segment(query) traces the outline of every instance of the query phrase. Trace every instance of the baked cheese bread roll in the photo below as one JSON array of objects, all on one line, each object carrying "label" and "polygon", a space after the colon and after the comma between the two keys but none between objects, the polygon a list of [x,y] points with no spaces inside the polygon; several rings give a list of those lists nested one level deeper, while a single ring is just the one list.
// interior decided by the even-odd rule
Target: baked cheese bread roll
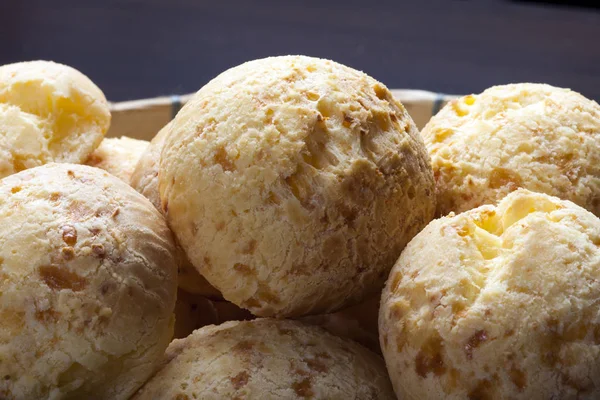
[{"label": "baked cheese bread roll", "polygon": [[380,342],[394,388],[399,398],[432,399],[600,399],[600,220],[591,213],[569,201],[520,189],[507,196],[495,206],[488,205],[433,221],[408,244],[391,273],[382,296],[379,319]]},{"label": "baked cheese bread roll", "polygon": [[439,215],[445,215],[451,211],[460,212],[485,204],[492,204],[520,187],[572,201],[600,217],[600,105],[576,92],[543,84],[522,83],[492,87],[477,95],[465,96],[449,103],[424,127],[422,134],[431,157],[437,190],[437,209]]},{"label": "baked cheese bread roll", "polygon": [[63,398],[128,399],[153,373],[173,335],[173,313],[176,296],[176,269],[174,241],[163,217],[149,201],[119,179],[99,169],[81,165],[51,163],[15,174],[0,180],[0,378],[0,399],[56,399]]},{"label": "baked cheese bread roll", "polygon": [[47,61],[30,61],[0,66],[0,178],[23,170],[51,162],[84,163],[90,154],[97,148],[109,127],[111,118],[107,102],[101,90],[83,74],[71,67]]},{"label": "baked cheese bread roll", "polygon": [[258,316],[289,317],[329,312],[354,304],[379,291],[390,269],[405,245],[434,215],[433,178],[428,155],[411,117],[385,86],[363,73],[328,60],[299,56],[285,56],[252,61],[226,71],[202,88],[182,109],[173,121],[161,155],[158,175],[161,204],[170,225],[193,265],[230,301]]}]

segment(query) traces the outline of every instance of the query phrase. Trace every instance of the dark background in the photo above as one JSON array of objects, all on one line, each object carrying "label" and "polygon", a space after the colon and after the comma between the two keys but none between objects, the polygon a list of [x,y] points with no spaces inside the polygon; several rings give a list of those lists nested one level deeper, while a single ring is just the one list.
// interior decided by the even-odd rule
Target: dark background
[{"label": "dark background", "polygon": [[600,101],[600,10],[594,8],[570,7],[559,4],[502,0],[471,0],[376,1],[336,0],[332,1],[238,0],[98,0],[0,0],[0,64],[31,59],[49,59],[75,66],[96,82],[113,101],[195,91],[221,71],[245,61],[270,55],[301,54],[329,58],[365,71],[391,88],[415,88],[456,94],[478,92],[494,84],[523,81],[544,82],[573,89]]}]

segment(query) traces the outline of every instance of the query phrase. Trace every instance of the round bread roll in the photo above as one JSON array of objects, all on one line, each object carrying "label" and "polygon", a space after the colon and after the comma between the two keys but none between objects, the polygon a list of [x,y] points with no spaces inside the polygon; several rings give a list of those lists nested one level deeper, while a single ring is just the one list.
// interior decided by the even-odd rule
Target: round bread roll
[{"label": "round bread roll", "polygon": [[453,101],[444,107],[423,129],[422,134],[431,157],[437,190],[437,215],[445,215],[451,211],[462,212],[484,204],[493,204],[519,187],[569,200],[600,216],[600,114],[600,105],[573,91],[542,84],[523,83],[491,87],[478,95],[469,95]]},{"label": "round bread roll", "polygon": [[196,329],[209,325],[217,325],[229,321],[236,320],[248,320],[254,318],[249,312],[238,307],[230,302],[213,300],[207,298],[196,294],[192,294],[180,289],[178,290],[177,299],[175,307],[175,317],[174,338],[183,338],[188,336]]},{"label": "round bread roll", "polygon": [[319,326],[336,336],[350,339],[355,341],[366,347],[377,354],[381,354],[378,335],[378,315],[380,296],[379,295],[364,302],[330,314],[314,315],[301,318],[302,323]]},{"label": "round bread roll", "polygon": [[101,90],[79,71],[67,66],[46,61],[31,61],[0,66],[0,178],[22,170],[52,162],[83,163],[99,144],[109,127],[111,118],[107,102]]},{"label": "round bread roll", "polygon": [[162,205],[169,223],[194,266],[228,300],[260,316],[290,317],[330,312],[358,302],[380,290],[391,267],[405,245],[432,217],[435,211],[433,178],[426,149],[410,116],[385,86],[363,73],[331,61],[300,56],[284,56],[252,61],[224,72],[201,89],[182,109],[174,120],[160,159],[159,187]]},{"label": "round bread roll", "polygon": [[133,399],[240,399],[355,399],[395,399],[383,361],[380,357],[354,342],[336,337],[319,328],[288,320],[257,319],[252,321],[238,322],[228,322],[218,326],[208,326],[197,330],[187,338],[173,341],[168,348],[161,368],[140,390]]},{"label": "round bread roll", "polygon": [[176,269],[173,240],[164,219],[147,200],[122,181],[99,169],[81,165],[51,163],[9,176],[0,181],[0,378],[0,398],[14,399],[69,398],[128,399],[154,371],[171,339],[173,331],[173,312],[176,295]]},{"label": "round bread roll", "polygon": [[128,184],[139,159],[149,145],[149,141],[133,139],[125,136],[118,138],[106,138],[101,142],[99,147],[91,154],[86,163],[87,165],[100,168],[119,178]]},{"label": "round bread roll", "polygon": [[569,201],[520,189],[504,198],[497,206],[485,205],[458,215],[452,215],[433,221],[409,243],[391,272],[382,296],[379,321],[381,347],[398,398],[433,399],[600,399],[600,219]]},{"label": "round bread roll", "polygon": [[[141,156],[131,176],[130,182],[131,186],[151,201],[158,210],[162,211],[158,189],[158,172],[160,156],[164,145],[165,139],[169,132],[171,124],[170,122],[158,132]],[[178,246],[178,286],[189,293],[203,296],[212,299],[222,300],[222,296],[220,292],[209,283],[196,269],[189,261],[184,251]]]}]

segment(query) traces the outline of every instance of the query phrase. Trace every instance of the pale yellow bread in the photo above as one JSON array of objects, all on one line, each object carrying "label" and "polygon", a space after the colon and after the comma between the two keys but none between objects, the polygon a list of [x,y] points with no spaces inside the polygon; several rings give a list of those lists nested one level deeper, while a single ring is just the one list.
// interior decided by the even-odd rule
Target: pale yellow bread
[{"label": "pale yellow bread", "polygon": [[[166,136],[168,135],[171,124],[170,122],[158,132],[147,147],[139,159],[131,177],[130,182],[131,186],[151,201],[156,208],[162,212],[158,190],[158,169],[160,157]],[[179,287],[187,292],[204,296],[213,299],[222,299],[220,292],[209,283],[196,269],[189,261],[183,249],[178,246],[178,281]]]},{"label": "pale yellow bread", "polygon": [[0,178],[22,170],[52,162],[83,163],[100,143],[110,124],[111,117],[107,102],[101,90],[84,75],[71,67],[47,61],[30,61],[0,66]]},{"label": "pale yellow bread", "polygon": [[176,269],[173,238],[163,218],[150,202],[122,181],[102,170],[82,165],[51,163],[11,175],[0,182],[0,329],[0,399],[126,399],[149,378],[172,337],[174,308],[176,295]]},{"label": "pale yellow bread", "polygon": [[185,338],[195,330],[208,325],[217,325],[228,321],[237,320],[248,320],[253,318],[252,314],[244,310],[229,302],[221,300],[213,300],[197,294],[192,294],[180,289],[177,295],[177,301],[175,307],[175,322],[173,338]]},{"label": "pale yellow bread", "polygon": [[381,354],[379,343],[378,330],[378,315],[380,296],[379,294],[369,300],[333,313],[318,315],[307,316],[300,319],[303,323],[319,326],[336,336],[351,339],[366,347],[376,353]]},{"label": "pale yellow bread", "polygon": [[591,213],[569,201],[520,189],[505,197],[497,206],[487,205],[462,213],[434,220],[409,243],[391,272],[382,296],[379,320],[379,330],[382,349],[396,394],[402,399],[598,399],[600,393],[600,220]]},{"label": "pale yellow bread", "polygon": [[331,61],[301,56],[285,56],[252,61],[226,71],[204,86],[182,109],[174,120],[161,155],[158,178],[162,206],[168,221],[190,260],[206,279],[230,301],[258,316],[292,317],[329,312],[357,303],[380,290],[391,267],[405,245],[432,218],[434,211],[434,186],[428,155],[416,127],[404,108],[382,84],[363,73]]},{"label": "pale yellow bread", "polygon": [[129,184],[131,176],[136,166],[139,159],[150,143],[144,140],[138,140],[123,136],[119,138],[104,138],[99,147],[90,155],[86,162],[87,165],[100,168],[119,178]]},{"label": "pale yellow bread", "polygon": [[460,212],[485,204],[492,204],[519,187],[571,200],[600,217],[600,105],[576,92],[543,84],[522,83],[491,87],[478,95],[469,95],[450,102],[423,128],[422,133],[430,155],[437,188],[437,205],[438,215],[445,215],[451,211]]},{"label": "pale yellow bread", "polygon": [[335,337],[320,328],[302,324],[296,321],[268,319],[257,319],[252,321],[228,322],[218,326],[208,326],[197,330],[185,339],[175,340],[169,345],[161,368],[132,399],[138,400],[213,399],[324,399],[338,400],[355,399],[395,399],[382,358],[351,341]]}]

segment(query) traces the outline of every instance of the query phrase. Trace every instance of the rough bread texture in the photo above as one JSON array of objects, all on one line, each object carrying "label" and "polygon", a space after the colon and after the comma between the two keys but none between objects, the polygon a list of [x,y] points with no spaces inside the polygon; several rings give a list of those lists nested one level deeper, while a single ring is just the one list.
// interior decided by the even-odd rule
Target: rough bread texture
[{"label": "rough bread texture", "polygon": [[185,338],[195,330],[208,325],[217,325],[228,321],[241,320],[249,320],[253,318],[252,314],[227,301],[212,300],[200,295],[189,293],[183,290],[179,290],[177,296],[177,301],[175,307],[175,315],[174,338]]},{"label": "rough bread texture", "polygon": [[351,339],[370,349],[376,353],[381,354],[378,332],[378,315],[380,294],[368,300],[334,313],[318,315],[307,316],[300,319],[303,323],[319,326],[323,328],[332,334],[341,337]]},{"label": "rough bread texture", "polygon": [[199,329],[185,339],[174,340],[167,350],[162,367],[133,398],[139,400],[159,399],[163,400],[188,399],[333,399],[395,399],[394,394],[387,375],[383,361],[380,357],[352,341],[340,339],[317,327],[307,326],[295,321],[267,319],[259,319],[245,322],[228,322],[218,326],[210,326]]},{"label": "rough bread texture", "polygon": [[[151,201],[154,206],[162,212],[158,190],[158,173],[160,156],[163,148],[165,139],[169,132],[171,122],[159,131],[141,156],[130,179],[131,186]],[[208,282],[196,269],[189,261],[183,249],[178,246],[178,286],[189,293],[201,295],[213,299],[222,299],[221,293]]]},{"label": "rough bread texture", "polygon": [[411,117],[385,86],[363,73],[328,60],[297,56],[284,56],[252,61],[224,72],[201,89],[182,109],[174,120],[160,159],[159,188],[162,206],[168,221],[192,263],[211,284],[220,290],[225,298],[259,316],[295,316],[330,312],[358,302],[380,290],[390,269],[407,242],[430,221],[435,211],[433,177],[426,149]]},{"label": "rough bread texture", "polygon": [[161,153],[164,146],[165,139],[169,133],[172,121],[166,125],[156,134],[140,157],[131,176],[130,181],[131,186],[151,201],[158,210],[162,209],[160,202],[160,196],[158,190],[158,183],[159,165]]},{"label": "rough bread texture", "polygon": [[141,156],[148,146],[150,142],[143,140],[138,140],[123,136],[119,138],[106,138],[101,142],[99,147],[93,152],[87,160],[86,164],[95,167],[100,168],[119,178],[129,184],[131,176]]},{"label": "rough bread texture", "polygon": [[600,219],[572,202],[520,189],[506,197],[496,206],[487,205],[462,213],[433,221],[408,244],[391,273],[382,296],[379,320],[380,341],[392,382],[399,399],[600,399]]},{"label": "rough bread texture", "polygon": [[600,110],[600,105],[573,91],[542,84],[523,83],[491,87],[478,95],[469,95],[453,101],[444,107],[423,129],[422,134],[431,157],[437,190],[437,215],[445,215],[451,211],[460,212],[485,204],[493,204],[520,187],[570,200],[600,217]]},{"label": "rough bread texture", "polygon": [[61,399],[65,398],[126,399],[142,385],[154,371],[171,339],[173,331],[173,312],[176,295],[176,270],[173,239],[164,219],[146,199],[122,181],[99,169],[81,165],[51,163],[9,176],[0,180],[0,352],[0,399]]},{"label": "rough bread texture", "polygon": [[83,163],[100,143],[110,124],[110,114],[107,102],[101,90],[79,71],[67,66],[46,61],[30,61],[0,66],[0,178],[28,168],[39,166],[51,162]]}]

